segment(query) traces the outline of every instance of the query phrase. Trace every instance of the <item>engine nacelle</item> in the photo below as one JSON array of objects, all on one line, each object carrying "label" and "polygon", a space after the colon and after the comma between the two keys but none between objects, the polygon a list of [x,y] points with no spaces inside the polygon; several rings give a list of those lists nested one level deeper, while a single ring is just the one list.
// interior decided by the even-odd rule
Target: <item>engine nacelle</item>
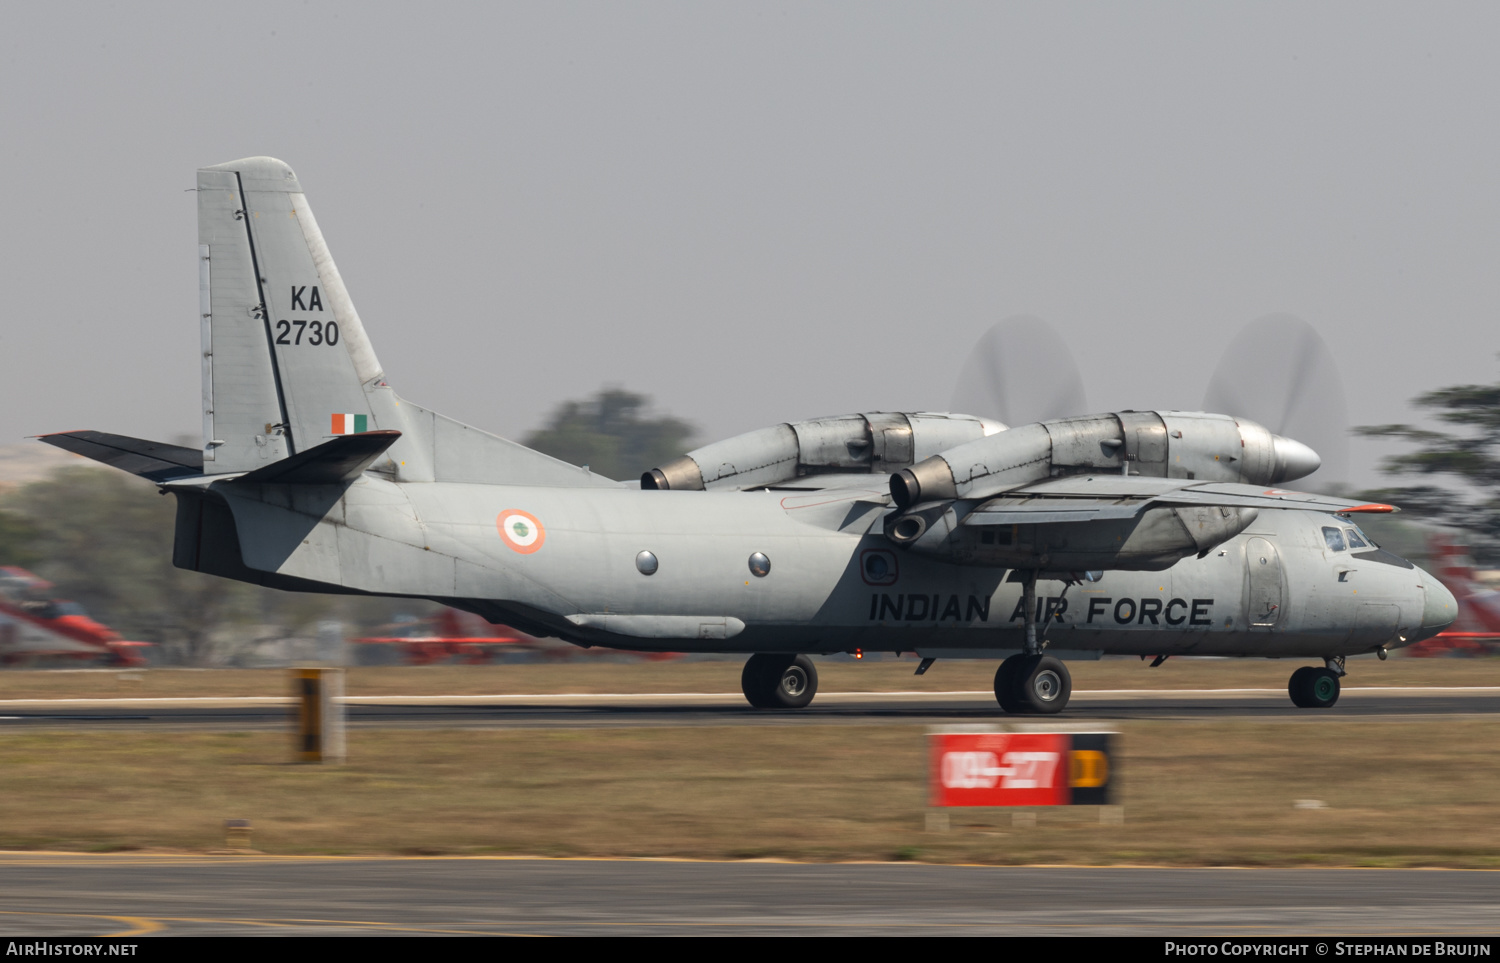
[{"label": "engine nacelle", "polygon": [[1305,444],[1274,434],[1254,422],[1225,415],[1195,412],[1145,412],[1128,411],[1019,426],[939,453],[892,475],[889,490],[900,509],[927,502],[987,498],[1014,487],[1056,477],[1104,472],[1265,485],[1273,485],[1309,475],[1321,465],[1318,455]]},{"label": "engine nacelle", "polygon": [[933,503],[916,507],[907,513],[887,515],[885,533],[895,543],[916,553],[958,563],[1017,569],[1063,571],[1115,570],[1162,571],[1191,555],[1201,555],[1245,530],[1258,515],[1258,509],[1209,506],[1147,508],[1134,518],[1013,525],[963,525],[952,503]]},{"label": "engine nacelle", "polygon": [[643,474],[641,488],[651,490],[739,490],[777,485],[811,475],[838,473],[886,474],[1005,430],[1004,424],[967,415],[923,412],[854,414],[779,425],[746,433],[705,446]]}]

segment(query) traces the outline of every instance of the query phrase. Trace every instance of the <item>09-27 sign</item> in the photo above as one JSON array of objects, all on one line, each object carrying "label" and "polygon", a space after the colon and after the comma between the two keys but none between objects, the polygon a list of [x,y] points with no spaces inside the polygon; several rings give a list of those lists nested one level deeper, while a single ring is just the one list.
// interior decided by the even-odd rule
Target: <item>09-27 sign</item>
[{"label": "09-27 sign", "polygon": [[975,806],[998,807],[1026,807],[1072,805],[1108,805],[1114,803],[1113,733],[1055,733],[947,732],[931,734],[931,805],[935,807]]}]

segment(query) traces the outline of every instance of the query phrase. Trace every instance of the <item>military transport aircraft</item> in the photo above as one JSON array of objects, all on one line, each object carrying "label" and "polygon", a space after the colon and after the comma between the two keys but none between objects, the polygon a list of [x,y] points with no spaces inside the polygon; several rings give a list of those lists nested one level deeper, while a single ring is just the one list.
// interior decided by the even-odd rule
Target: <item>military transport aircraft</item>
[{"label": "military transport aircraft", "polygon": [[1057,713],[1072,688],[1064,660],[1110,653],[1220,655],[1318,659],[1293,673],[1288,691],[1297,706],[1332,706],[1348,654],[1380,652],[1434,635],[1454,620],[1455,600],[1436,579],[1373,544],[1347,517],[1388,507],[1273,488],[1316,470],[1319,456],[1302,444],[1226,414],[1128,411],[1011,427],[960,413],[868,413],[781,424],[705,446],[622,484],[447,418],[400,398],[390,386],[292,168],[261,156],[200,169],[197,176],[204,441],[201,451],[86,430],[42,436],[43,441],[143,476],[177,497],[175,565],[285,590],[423,597],[583,646],[747,654],[742,689],[753,707],[805,707],[817,689],[810,655],[862,651],[916,652],[922,673],[937,658],[999,658],[995,695],[1007,712]]}]

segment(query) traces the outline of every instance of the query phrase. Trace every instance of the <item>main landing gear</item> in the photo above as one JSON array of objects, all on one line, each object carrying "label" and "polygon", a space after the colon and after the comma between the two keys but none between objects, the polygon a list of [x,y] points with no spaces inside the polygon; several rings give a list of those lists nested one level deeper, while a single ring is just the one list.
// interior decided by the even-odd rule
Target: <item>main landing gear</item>
[{"label": "main landing gear", "polygon": [[758,653],[749,658],[742,672],[742,690],[748,702],[755,708],[803,708],[811,702],[817,690],[817,674],[812,662],[804,655]]},{"label": "main landing gear", "polygon": [[1324,667],[1305,666],[1297,669],[1290,678],[1288,689],[1291,700],[1297,706],[1303,708],[1330,708],[1337,702],[1341,687],[1340,678],[1344,673],[1344,656],[1326,659]]},{"label": "main landing gear", "polygon": [[1017,654],[1004,660],[996,671],[994,687],[996,698],[1002,709],[1009,713],[1028,714],[1053,714],[1059,712],[1067,705],[1071,692],[1071,677],[1063,662],[1050,656]]},{"label": "main landing gear", "polygon": [[1065,709],[1071,693],[1071,676],[1061,660],[1042,654],[1045,643],[1045,633],[1051,622],[1053,613],[1050,605],[1044,616],[1040,634],[1031,615],[1037,608],[1035,584],[1038,572],[1030,571],[1023,575],[1023,610],[1026,615],[1024,652],[1005,659],[996,671],[994,683],[995,697],[1004,712],[1021,714],[1055,714]]}]

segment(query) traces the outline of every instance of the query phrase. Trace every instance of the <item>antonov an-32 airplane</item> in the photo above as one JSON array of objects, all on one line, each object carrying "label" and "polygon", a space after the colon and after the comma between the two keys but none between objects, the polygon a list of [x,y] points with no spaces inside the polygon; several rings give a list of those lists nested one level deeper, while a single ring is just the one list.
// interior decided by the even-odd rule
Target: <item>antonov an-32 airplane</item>
[{"label": "antonov an-32 airplane", "polygon": [[782,424],[705,446],[626,483],[602,477],[404,401],[391,387],[292,168],[262,156],[197,171],[204,442],[201,451],[87,430],[46,435],[41,440],[147,478],[176,496],[176,566],[286,590],[422,597],[584,646],[748,654],[741,684],[753,707],[807,706],[818,684],[810,654],[896,651],[921,656],[920,673],[939,658],[997,658],[997,702],[1010,713],[1053,713],[1067,705],[1072,683],[1064,661],[1112,654],[1249,656],[1317,660],[1293,673],[1288,691],[1297,706],[1326,707],[1337,701],[1346,655],[1385,651],[1435,635],[1456,618],[1455,598],[1430,575],[1374,544],[1348,517],[1392,508],[1274,488],[1318,469],[1314,451],[1242,418],[1197,412],[1125,411],[1012,427],[965,414],[873,412]]}]

